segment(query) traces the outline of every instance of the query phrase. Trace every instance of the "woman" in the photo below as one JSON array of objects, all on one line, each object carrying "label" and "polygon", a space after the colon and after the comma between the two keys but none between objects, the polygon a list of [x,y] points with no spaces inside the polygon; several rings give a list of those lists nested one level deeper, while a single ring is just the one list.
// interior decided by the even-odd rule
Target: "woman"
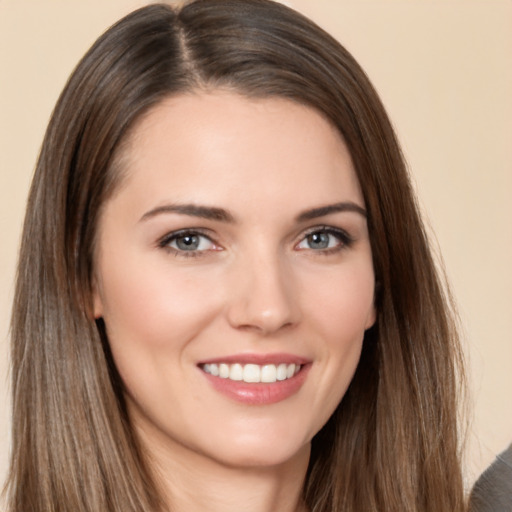
[{"label": "woman", "polygon": [[337,42],[301,15],[267,0],[198,0],[178,9],[156,4],[132,13],[106,32],[80,62],[59,99],[46,134],[30,195],[22,244],[12,327],[14,432],[9,488],[10,511],[201,510],[359,511],[364,510],[456,511],[464,509],[456,416],[461,357],[450,307],[435,269],[397,141],[381,103],[361,68]]}]

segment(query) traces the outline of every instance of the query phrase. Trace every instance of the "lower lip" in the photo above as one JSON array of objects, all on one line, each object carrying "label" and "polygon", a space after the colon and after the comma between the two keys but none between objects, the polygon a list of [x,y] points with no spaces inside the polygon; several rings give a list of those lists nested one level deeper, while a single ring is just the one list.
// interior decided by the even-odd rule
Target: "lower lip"
[{"label": "lower lip", "polygon": [[283,381],[277,381],[273,383],[248,383],[241,381],[235,381],[225,378],[216,377],[203,371],[202,373],[215,390],[228,397],[238,402],[250,405],[267,405],[277,403],[287,399],[299,391],[305,380],[311,365],[307,364],[302,366],[300,371],[292,377]]}]

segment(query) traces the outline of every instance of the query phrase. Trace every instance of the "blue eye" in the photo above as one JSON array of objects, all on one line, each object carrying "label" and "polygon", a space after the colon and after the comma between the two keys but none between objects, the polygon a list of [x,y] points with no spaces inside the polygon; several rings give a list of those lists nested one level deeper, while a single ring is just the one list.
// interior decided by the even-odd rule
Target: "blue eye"
[{"label": "blue eye", "polygon": [[347,246],[349,246],[352,241],[351,239],[344,231],[332,228],[321,228],[310,232],[305,236],[297,246],[298,249],[302,250],[306,249],[319,251],[323,251],[333,249],[341,249]]},{"label": "blue eye", "polygon": [[205,235],[195,231],[179,231],[168,235],[161,240],[159,244],[161,248],[168,248],[179,253],[190,253],[201,252],[216,249],[216,246],[210,238]]}]

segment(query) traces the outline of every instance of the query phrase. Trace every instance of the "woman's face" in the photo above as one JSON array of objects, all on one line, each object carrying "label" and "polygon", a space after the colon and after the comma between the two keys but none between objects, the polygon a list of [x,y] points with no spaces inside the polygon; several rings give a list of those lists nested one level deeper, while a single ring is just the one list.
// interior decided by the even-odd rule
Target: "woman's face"
[{"label": "woman's face", "polygon": [[132,135],[124,157],[126,177],[113,197],[106,204],[99,223],[95,275],[95,315],[104,319],[115,364],[124,383],[129,414],[142,441],[156,453],[202,459],[237,466],[277,465],[309,454],[309,442],[329,418],[344,395],[358,363],[365,331],[374,323],[374,274],[363,199],[348,151],[335,129],[316,111],[284,99],[251,100],[227,91],[176,96],[164,101],[142,120]]}]

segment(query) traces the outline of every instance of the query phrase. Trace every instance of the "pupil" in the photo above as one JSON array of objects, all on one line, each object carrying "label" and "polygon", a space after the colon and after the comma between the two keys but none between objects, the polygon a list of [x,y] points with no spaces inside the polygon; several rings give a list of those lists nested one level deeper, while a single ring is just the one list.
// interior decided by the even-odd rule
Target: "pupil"
[{"label": "pupil", "polygon": [[329,243],[329,235],[326,233],[314,233],[309,236],[309,240],[311,248],[318,248],[323,249],[328,247]]},{"label": "pupil", "polygon": [[176,242],[178,248],[185,250],[192,250],[197,249],[197,248],[199,244],[199,240],[198,236],[194,235],[187,235],[177,239]]}]

